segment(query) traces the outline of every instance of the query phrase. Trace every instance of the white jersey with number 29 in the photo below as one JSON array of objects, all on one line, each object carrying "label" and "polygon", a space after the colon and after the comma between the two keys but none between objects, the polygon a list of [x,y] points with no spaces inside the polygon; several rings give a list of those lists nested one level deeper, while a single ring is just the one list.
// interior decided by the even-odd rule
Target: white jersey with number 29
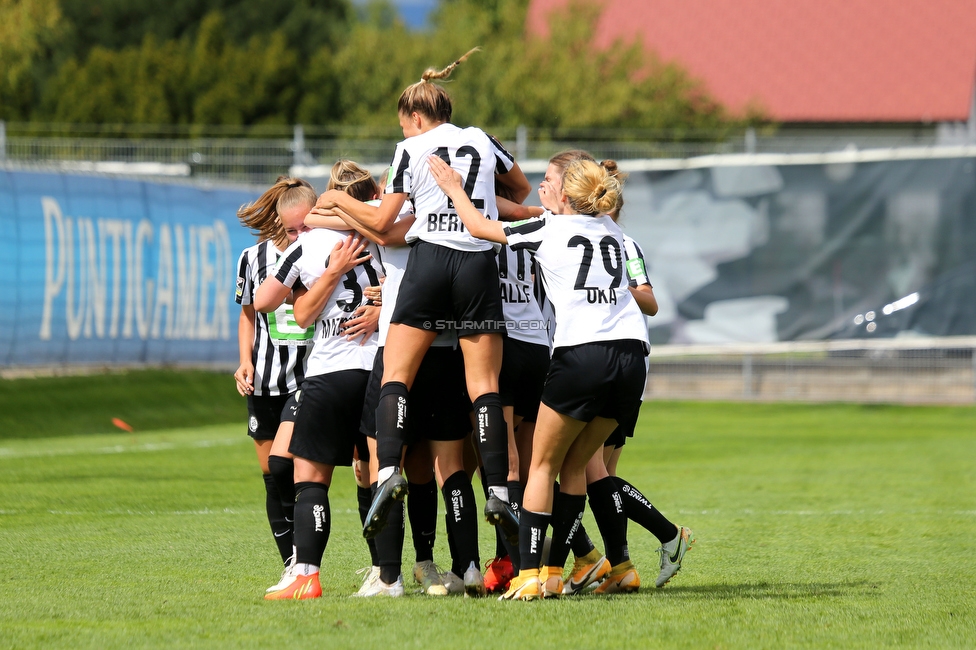
[{"label": "white jersey with number 29", "polygon": [[554,348],[570,346],[599,341],[638,340],[648,344],[647,332],[642,314],[628,287],[628,279],[623,258],[623,232],[608,216],[556,215],[547,212],[541,217],[515,223],[504,228],[511,250],[528,249],[534,253],[537,271],[541,274],[547,298],[552,304],[555,319]]},{"label": "white jersey with number 29", "polygon": [[461,128],[449,123],[443,123],[427,132],[406,139],[397,145],[385,190],[387,194],[407,193],[414,203],[416,221],[405,236],[408,243],[419,239],[432,243],[463,251],[483,251],[493,248],[492,243],[471,236],[457,215],[453,204],[435,182],[428,167],[428,156],[438,155],[462,176],[465,192],[479,211],[488,219],[497,220],[494,184],[494,174],[506,174],[514,165],[514,158],[494,139],[475,127]]}]

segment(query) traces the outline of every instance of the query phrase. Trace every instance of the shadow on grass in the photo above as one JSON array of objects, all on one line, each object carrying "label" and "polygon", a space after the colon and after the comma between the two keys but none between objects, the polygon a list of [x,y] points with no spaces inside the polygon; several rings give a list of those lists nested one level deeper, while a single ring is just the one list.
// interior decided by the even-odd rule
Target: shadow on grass
[{"label": "shadow on grass", "polygon": [[690,586],[670,586],[659,593],[673,597],[692,597],[696,599],[771,599],[786,600],[825,597],[862,596],[880,594],[880,584],[867,581],[831,583],[770,583],[766,582],[735,584],[725,584]]}]

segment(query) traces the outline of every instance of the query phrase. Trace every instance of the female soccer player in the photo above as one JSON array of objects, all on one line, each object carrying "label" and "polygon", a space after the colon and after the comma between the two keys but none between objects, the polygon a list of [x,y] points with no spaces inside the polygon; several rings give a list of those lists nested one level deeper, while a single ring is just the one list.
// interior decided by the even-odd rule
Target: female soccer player
[{"label": "female soccer player", "polygon": [[[629,482],[616,476],[616,464],[627,437],[632,437],[639,414],[639,407],[622,420],[604,444],[602,452],[596,452],[586,468],[587,488],[592,510],[596,512],[599,502],[607,503],[607,494],[617,490],[629,519],[636,522],[654,534],[662,544],[659,549],[661,569],[655,585],[660,588],[679,570],[685,553],[694,539],[690,529],[674,525],[659,511]],[[580,593],[590,584],[602,580],[611,570],[610,564],[605,557],[597,553],[582,524],[573,538],[573,552],[576,557],[571,575],[562,592],[568,595]],[[658,305],[646,273],[643,253],[636,242],[624,232],[623,237],[625,263],[630,290],[645,316],[654,316],[658,310]],[[622,184],[626,177],[613,160],[604,160],[599,164]],[[622,192],[609,216],[617,223],[624,202]],[[605,593],[618,590],[621,585],[611,581],[599,586],[598,593]],[[587,152],[565,152],[577,159],[591,159]],[[611,540],[605,538],[605,542],[609,547]]]},{"label": "female soccer player", "polygon": [[325,229],[312,229],[285,251],[274,276],[262,283],[254,305],[260,312],[270,308],[295,288],[310,287],[295,299],[294,313],[296,322],[303,328],[315,323],[314,343],[307,365],[306,380],[302,387],[299,410],[289,450],[294,457],[295,493],[295,561],[275,590],[266,595],[265,599],[306,599],[322,596],[318,570],[332,529],[328,493],[334,468],[352,463],[367,380],[375,352],[375,334],[362,343],[348,335],[348,325],[365,302],[364,291],[369,287],[379,285],[380,270],[372,265],[372,253],[365,253],[367,242],[352,234]]},{"label": "female soccer player", "polygon": [[286,568],[293,556],[293,536],[294,484],[292,458],[288,450],[297,408],[296,393],[305,376],[305,363],[314,330],[300,327],[295,323],[291,305],[283,303],[267,314],[257,314],[252,305],[256,288],[272,273],[284,249],[308,229],[303,222],[305,215],[313,206],[317,196],[310,184],[300,179],[280,177],[256,202],[241,207],[237,214],[242,224],[257,232],[258,243],[242,252],[238,265],[236,300],[242,306],[238,331],[240,365],[235,374],[237,389],[247,400],[249,416],[248,433],[253,438],[266,489],[266,510],[276,544]]},{"label": "female soccer player", "polygon": [[[478,569],[480,560],[477,533],[477,516],[473,491],[463,466],[464,443],[471,429],[468,417],[470,403],[464,389],[464,370],[454,329],[440,331],[425,355],[409,394],[413,414],[405,440],[409,445],[405,463],[410,486],[408,505],[417,554],[414,576],[428,595],[446,595],[449,590],[476,596],[484,594],[483,579]],[[405,212],[399,216],[394,226],[382,239],[381,255],[386,276],[383,286],[378,348],[363,410],[361,430],[369,438],[371,452],[376,450],[376,428],[375,411],[381,388],[389,324],[397,303],[409,251],[402,238],[397,242],[394,233],[413,223],[413,213]],[[369,538],[377,547],[376,571],[369,574],[360,592],[363,596],[394,595],[400,568],[403,539],[403,508],[395,502],[387,514],[386,525]],[[437,501],[431,501],[432,492],[418,477],[426,477],[430,469],[418,461],[424,449],[429,449],[437,484],[441,489],[447,510],[447,528],[452,550],[452,569],[442,578],[433,562],[432,549]],[[346,163],[339,174],[357,183],[343,183],[340,189],[361,201],[367,200],[375,187],[366,169],[354,174],[352,164]],[[333,209],[343,220],[366,236],[375,239],[379,237],[377,233],[340,209]],[[325,225],[331,217],[318,216],[330,212],[316,209],[305,223]],[[418,532],[430,530],[428,543],[418,540]],[[379,464],[374,462],[370,469],[375,479]]]},{"label": "female soccer player", "polygon": [[[564,171],[550,164],[538,193],[547,215],[509,226],[485,219],[466,196],[458,175],[434,155],[428,159],[433,177],[457,207],[458,214],[472,235],[518,248],[532,250],[556,316],[553,354],[534,433],[531,463],[523,501],[519,535],[521,570],[502,599],[538,599],[543,593],[540,571],[543,542],[549,523],[553,522],[553,541],[544,577],[546,593],[562,593],[562,568],[585,504],[585,466],[621,419],[638,406],[646,377],[647,334],[637,304],[625,286],[621,231],[606,214],[616,205],[620,184],[602,168],[589,161],[574,161]],[[624,546],[608,580],[630,582],[638,578]],[[626,518],[621,509],[604,514],[626,538]],[[553,511],[553,484],[558,475],[561,481],[561,496]]]},{"label": "female soccer player", "polygon": [[375,209],[336,191],[323,193],[316,205],[326,208],[336,207],[382,233],[392,225],[407,198],[413,201],[417,218],[406,238],[411,247],[397,305],[392,317],[384,353],[385,365],[376,419],[380,485],[363,534],[369,536],[384,525],[393,501],[403,498],[408,488],[398,469],[409,417],[408,394],[422,360],[439,330],[456,327],[464,361],[467,390],[476,411],[476,437],[487,472],[490,496],[486,505],[486,518],[517,535],[517,520],[509,507],[507,433],[497,386],[501,362],[503,321],[498,284],[498,272],[491,243],[470,234],[458,216],[453,205],[432,179],[425,159],[433,153],[465,173],[464,192],[479,213],[490,220],[496,219],[495,181],[509,187],[518,203],[531,191],[527,180],[505,148],[478,128],[460,128],[450,123],[453,108],[449,95],[432,81],[446,78],[471,52],[441,71],[428,69],[419,81],[405,89],[398,100],[398,116],[406,140],[398,143],[382,203]]}]

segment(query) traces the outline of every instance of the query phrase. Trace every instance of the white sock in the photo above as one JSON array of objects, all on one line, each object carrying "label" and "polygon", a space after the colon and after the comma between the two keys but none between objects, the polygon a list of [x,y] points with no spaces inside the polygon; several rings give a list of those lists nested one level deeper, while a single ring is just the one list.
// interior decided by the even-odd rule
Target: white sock
[{"label": "white sock", "polygon": [[383,467],[378,470],[377,479],[377,485],[381,485],[387,481],[396,472],[396,468],[392,466],[388,467]]},{"label": "white sock", "polygon": [[319,572],[320,568],[319,566],[306,563],[296,563],[293,569],[295,573],[306,576]]},{"label": "white sock", "polygon": [[507,503],[510,503],[509,495],[507,486],[490,486],[488,490],[490,496],[494,495],[501,500]]}]

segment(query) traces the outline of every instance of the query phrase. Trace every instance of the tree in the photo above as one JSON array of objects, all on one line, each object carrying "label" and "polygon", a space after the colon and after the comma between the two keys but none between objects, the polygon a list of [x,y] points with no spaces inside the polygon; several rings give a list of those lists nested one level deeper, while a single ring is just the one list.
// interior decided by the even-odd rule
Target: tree
[{"label": "tree", "polygon": [[0,119],[28,119],[38,96],[41,79],[49,69],[52,52],[64,31],[58,0],[0,0]]}]

